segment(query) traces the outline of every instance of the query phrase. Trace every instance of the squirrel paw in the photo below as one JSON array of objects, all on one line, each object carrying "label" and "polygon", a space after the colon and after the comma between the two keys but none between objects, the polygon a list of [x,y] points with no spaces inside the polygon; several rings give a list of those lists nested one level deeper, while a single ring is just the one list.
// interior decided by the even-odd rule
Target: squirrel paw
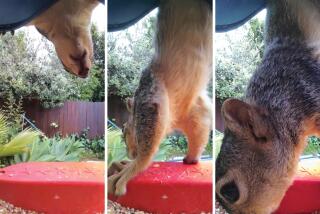
[{"label": "squirrel paw", "polygon": [[125,194],[126,192],[126,183],[124,183],[120,182],[121,178],[123,175],[124,174],[118,173],[113,175],[109,177],[108,178],[108,193],[112,194],[116,196],[120,196]]},{"label": "squirrel paw", "polygon": [[116,162],[111,163],[110,167],[108,169],[108,177],[118,173],[122,171],[130,161],[122,160],[124,161]]},{"label": "squirrel paw", "polygon": [[128,177],[128,175],[126,173],[128,169],[129,166],[127,165],[131,162],[127,161],[122,161],[120,162],[115,162],[109,167],[108,172],[108,193],[118,196],[124,195],[126,192],[126,187],[127,181],[126,177]]},{"label": "squirrel paw", "polygon": [[198,159],[188,158],[190,157],[186,157],[183,159],[183,163],[186,164],[197,164],[199,160]]}]

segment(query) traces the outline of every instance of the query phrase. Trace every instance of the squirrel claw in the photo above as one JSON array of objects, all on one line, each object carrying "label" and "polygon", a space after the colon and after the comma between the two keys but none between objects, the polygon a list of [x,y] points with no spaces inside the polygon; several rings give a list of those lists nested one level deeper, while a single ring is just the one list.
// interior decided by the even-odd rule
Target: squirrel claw
[{"label": "squirrel claw", "polygon": [[186,157],[183,159],[183,163],[186,164],[190,164],[188,165],[193,164],[197,164],[199,160],[198,159],[194,159]]},{"label": "squirrel claw", "polygon": [[126,176],[125,172],[127,171],[128,163],[129,165],[130,161],[122,161],[120,162],[113,162],[109,168],[108,169],[108,193],[112,194],[116,196],[121,196],[125,194],[126,192],[126,182],[123,181],[123,179],[120,179],[124,176]]},{"label": "squirrel claw", "polygon": [[130,161],[122,160],[124,161],[117,162],[113,162],[108,169],[108,177],[109,177],[122,171]]},{"label": "squirrel claw", "polygon": [[118,181],[121,179],[121,178],[123,174],[119,173],[117,174],[115,174],[109,177],[108,178],[108,193],[116,196],[120,196],[125,194],[126,192],[126,185],[124,185]]}]

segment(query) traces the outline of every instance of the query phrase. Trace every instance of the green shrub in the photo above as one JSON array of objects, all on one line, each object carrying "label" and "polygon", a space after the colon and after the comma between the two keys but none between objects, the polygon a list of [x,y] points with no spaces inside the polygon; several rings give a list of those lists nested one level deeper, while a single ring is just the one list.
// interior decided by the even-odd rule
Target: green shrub
[{"label": "green shrub", "polygon": [[320,154],[320,138],[314,137],[315,136],[308,138],[308,144],[305,149],[303,154],[306,155],[311,155],[309,154],[316,156]]},{"label": "green shrub", "polygon": [[12,163],[26,162],[33,161],[56,161],[60,162],[67,161],[97,160],[104,160],[105,141],[103,136],[95,139],[90,139],[87,137],[88,129],[86,129],[79,135],[73,134],[66,137],[62,137],[58,134],[51,138],[43,137],[39,138],[39,140],[30,145],[28,151],[23,153],[24,154],[15,155]]},{"label": "green shrub", "polygon": [[50,138],[43,137],[36,142],[31,145],[29,151],[22,154],[15,155],[14,159],[14,163],[25,162],[32,162],[30,161],[36,162],[55,161],[59,162],[74,161],[80,161],[84,155],[85,151],[81,142],[76,140],[74,136],[69,137],[65,138],[61,138],[57,135],[56,137]]},{"label": "green shrub", "polygon": [[235,30],[216,35],[216,41],[218,45],[216,51],[216,55],[215,59],[216,63],[215,71],[216,77],[215,86],[216,94],[216,98],[223,101],[228,98],[233,97],[240,98],[244,96],[248,83],[254,71],[262,59],[264,48],[263,36],[264,26],[263,22],[262,22],[256,18],[252,19],[244,25]]},{"label": "green shrub", "polygon": [[8,121],[6,117],[0,112],[0,166],[2,167],[10,164],[10,162],[12,159],[14,155],[22,153],[28,151],[28,145],[31,144],[38,139],[39,135],[39,133],[28,129],[18,132],[14,135],[12,135],[11,128],[12,127],[8,126]]},{"label": "green shrub", "polygon": [[93,139],[89,139],[88,137],[88,133],[89,129],[85,129],[80,135],[70,135],[75,137],[75,139],[81,142],[84,149],[86,150],[88,158],[96,158],[100,160],[104,160],[105,156],[105,137],[103,136],[97,137]]},{"label": "green shrub", "polygon": [[129,29],[122,31],[110,33],[107,34],[108,46],[107,45],[108,57],[108,64],[107,62],[108,70],[107,74],[108,76],[108,95],[115,95],[124,98],[132,96],[138,84],[140,77],[140,75],[143,70],[149,64],[154,51],[153,44],[153,39],[155,30],[156,18],[154,14],[150,14]]},{"label": "green shrub", "polygon": [[[173,134],[175,135],[170,135],[166,138],[164,140],[162,143],[163,146],[162,149],[166,150],[165,157],[163,160],[171,160],[175,157],[183,157],[187,154],[188,148],[188,144],[187,139],[184,135],[180,134]],[[202,155],[207,155],[212,158],[212,145],[213,147],[212,140],[212,133],[211,134],[210,132],[209,141]],[[161,151],[161,146],[160,149]]]}]

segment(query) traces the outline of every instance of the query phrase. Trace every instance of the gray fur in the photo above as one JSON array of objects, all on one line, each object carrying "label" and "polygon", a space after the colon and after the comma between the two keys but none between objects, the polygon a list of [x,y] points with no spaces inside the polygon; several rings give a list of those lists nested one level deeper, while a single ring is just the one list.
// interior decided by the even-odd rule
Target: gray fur
[{"label": "gray fur", "polygon": [[154,97],[157,91],[157,87],[156,80],[154,76],[150,67],[143,71],[140,79],[139,86],[136,91],[134,97],[134,112],[133,110],[134,115],[135,127],[137,135],[136,134],[137,139],[136,140],[138,150],[139,148],[139,153],[145,154],[151,151],[153,139],[159,114],[159,105],[155,102]]},{"label": "gray fur", "polygon": [[274,38],[280,38],[287,37],[289,34],[291,38],[294,38],[302,41],[304,38],[303,34],[298,24],[297,18],[295,14],[291,11],[286,0],[269,0],[268,3],[268,7],[266,21],[265,41],[267,45],[271,40],[272,42]]},{"label": "gray fur", "polygon": [[318,62],[311,57],[311,50],[307,48],[305,44],[288,38],[283,38],[279,39],[275,38],[268,46],[263,61],[251,79],[247,90],[246,97],[247,102],[265,108],[269,113],[268,120],[273,123],[277,131],[280,139],[282,143],[294,144],[298,143],[299,128],[301,121],[310,117],[316,113],[320,113],[320,66]]}]

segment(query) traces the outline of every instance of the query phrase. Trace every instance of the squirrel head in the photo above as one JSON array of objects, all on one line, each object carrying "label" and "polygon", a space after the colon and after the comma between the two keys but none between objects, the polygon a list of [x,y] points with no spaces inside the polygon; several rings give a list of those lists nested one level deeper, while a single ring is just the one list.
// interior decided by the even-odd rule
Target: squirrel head
[{"label": "squirrel head", "polygon": [[66,0],[59,1],[39,16],[32,20],[31,24],[34,25],[39,32],[54,44],[58,56],[65,69],[66,70],[71,73],[82,78],[87,77],[92,64],[93,54],[93,46],[91,38],[90,27],[91,17],[93,9],[98,5],[98,0],[76,0],[72,1]]},{"label": "squirrel head", "polygon": [[137,156],[137,149],[135,137],[136,136],[135,133],[133,117],[133,111],[134,99],[132,98],[130,98],[126,100],[126,103],[127,109],[129,113],[128,121],[124,124],[123,134],[127,149],[128,158],[133,159]]},{"label": "squirrel head", "polygon": [[288,161],[291,151],[287,151],[284,144],[280,142],[274,129],[271,123],[267,112],[259,108],[239,100],[234,99],[230,99],[224,102],[222,109],[222,113],[225,124],[225,128],[224,137],[219,155],[216,161],[216,192],[217,198],[224,207],[232,213],[247,213],[264,214],[271,213],[277,209],[286,191],[292,182],[294,171],[289,168]]}]

